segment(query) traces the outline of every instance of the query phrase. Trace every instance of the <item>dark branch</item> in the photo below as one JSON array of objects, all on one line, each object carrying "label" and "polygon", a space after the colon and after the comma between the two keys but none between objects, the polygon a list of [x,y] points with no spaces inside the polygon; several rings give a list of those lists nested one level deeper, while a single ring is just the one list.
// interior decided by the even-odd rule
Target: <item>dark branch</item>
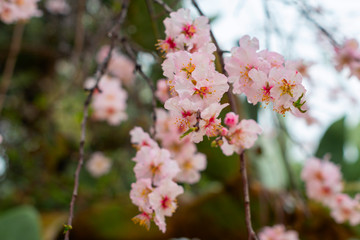
[{"label": "dark branch", "polygon": [[94,86],[89,91],[89,93],[84,103],[83,116],[81,127],[81,137],[79,151],[79,158],[77,167],[75,173],[74,187],[72,196],[70,204],[69,216],[68,221],[66,226],[65,224],[65,240],[69,240],[70,230],[72,228],[72,224],[74,213],[75,202],[78,195],[79,181],[80,174],[84,160],[84,149],[86,134],[86,122],[87,124],[89,106],[91,102],[95,90],[99,89],[99,83],[102,77],[105,73],[107,69],[109,62],[111,58],[112,52],[115,46],[115,43],[118,38],[117,32],[119,28],[125,20],[127,13],[129,5],[129,0],[123,0],[121,12],[119,18],[111,29],[108,33],[108,37],[112,40],[111,41],[110,47],[107,55],[102,64],[98,67],[96,75],[96,82]]},{"label": "dark branch", "polygon": [[137,62],[137,58],[134,50],[126,38],[122,38],[121,41],[123,45],[123,46],[130,58],[134,63],[136,67],[135,68],[135,69],[145,81],[146,81],[150,88],[152,92],[152,110],[153,117],[152,115],[153,121],[153,125],[151,129],[150,128],[150,132],[153,138],[155,136],[155,132],[156,116],[156,97],[155,95],[156,89],[153,82],[143,71],[141,65]]}]

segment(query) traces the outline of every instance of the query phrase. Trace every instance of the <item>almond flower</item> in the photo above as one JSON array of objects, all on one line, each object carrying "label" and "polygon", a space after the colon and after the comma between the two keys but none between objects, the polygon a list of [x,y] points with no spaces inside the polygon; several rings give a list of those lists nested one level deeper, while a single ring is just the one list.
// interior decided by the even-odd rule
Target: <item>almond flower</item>
[{"label": "almond flower", "polygon": [[264,227],[262,231],[259,234],[259,239],[262,240],[299,240],[298,234],[296,231],[290,230],[286,231],[285,227],[282,225],[276,225],[272,227]]},{"label": "almond flower", "polygon": [[[209,41],[211,41],[210,34],[210,27],[208,23],[208,19],[204,16],[200,16],[193,20],[190,15],[190,9],[180,9],[175,12],[170,13],[170,17],[166,18],[164,21],[166,38],[163,40],[159,40],[158,46],[160,50],[166,53],[169,53],[181,50],[185,50],[191,52],[200,51],[207,51],[209,48],[209,45],[214,45]],[[210,48],[214,48],[214,46],[210,47]]]},{"label": "almond flower", "polygon": [[244,150],[252,147],[257,139],[258,135],[262,133],[262,130],[258,124],[252,119],[248,120],[244,119],[235,125],[232,121],[229,121],[229,119],[235,119],[234,121],[237,122],[238,116],[231,112],[226,115],[225,119],[226,119],[225,123],[229,124],[230,128],[226,133],[225,137],[223,137],[223,143],[221,146],[223,153],[228,156],[232,155],[235,152],[239,154]]},{"label": "almond flower", "polygon": [[172,216],[177,207],[176,197],[184,192],[183,188],[174,182],[169,179],[166,179],[153,191],[149,194],[149,201],[155,212],[155,222],[159,227],[162,232],[166,232],[165,216]]},{"label": "almond flower", "polygon": [[106,174],[110,171],[111,167],[111,160],[105,156],[104,155],[103,153],[99,152],[95,152],[87,162],[86,165],[86,167],[90,174],[94,177],[99,177]]},{"label": "almond flower", "polygon": [[37,4],[39,0],[2,0],[0,3],[0,20],[7,24],[10,24],[19,21],[25,21],[33,17],[37,17],[41,16],[41,12],[38,8]]},{"label": "almond flower", "polygon": [[342,182],[342,178],[339,167],[332,163],[328,161],[323,161],[319,159],[315,158],[311,158],[307,160],[301,174],[301,178],[305,181],[306,185],[306,191],[309,198],[319,201],[327,205],[332,201],[335,196],[342,191],[343,187]]},{"label": "almond flower", "polygon": [[180,170],[176,161],[171,159],[171,155],[169,151],[165,149],[145,147],[142,147],[137,153],[134,159],[136,163],[134,170],[137,179],[148,178],[152,179],[152,183],[156,186],[159,186],[161,182],[166,179],[173,179],[177,175]]}]

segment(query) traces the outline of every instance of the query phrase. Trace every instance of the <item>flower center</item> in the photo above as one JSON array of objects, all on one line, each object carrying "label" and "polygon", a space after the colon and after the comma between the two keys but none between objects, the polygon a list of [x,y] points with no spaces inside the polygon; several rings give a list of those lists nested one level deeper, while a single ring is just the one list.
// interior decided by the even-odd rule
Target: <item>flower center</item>
[{"label": "flower center", "polygon": [[196,66],[193,64],[191,62],[192,59],[190,59],[190,61],[187,66],[184,66],[181,70],[185,72],[186,72],[187,76],[187,78],[191,78],[190,77],[192,73],[195,69]]},{"label": "flower center", "polygon": [[186,37],[189,38],[194,37],[192,36],[196,33],[196,29],[195,26],[192,25],[192,24],[188,24],[184,26],[183,29],[182,33],[185,34]]},{"label": "flower center", "polygon": [[203,100],[204,96],[205,98],[207,94],[211,94],[213,93],[209,91],[211,90],[207,87],[201,87],[198,89],[199,88],[194,88],[195,91],[194,94],[199,94],[199,95]]},{"label": "flower center", "polygon": [[287,81],[286,79],[282,79],[282,86],[281,84],[280,88],[282,91],[283,92],[279,95],[281,96],[285,94],[289,94],[292,98],[293,96],[292,92],[293,88],[297,85],[296,84],[292,84]]}]

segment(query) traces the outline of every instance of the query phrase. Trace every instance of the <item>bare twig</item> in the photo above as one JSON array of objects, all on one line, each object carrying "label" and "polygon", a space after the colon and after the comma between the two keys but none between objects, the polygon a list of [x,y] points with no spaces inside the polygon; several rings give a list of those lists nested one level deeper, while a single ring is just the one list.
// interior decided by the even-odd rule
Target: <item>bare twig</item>
[{"label": "bare twig", "polygon": [[154,2],[155,2],[163,7],[164,9],[167,13],[171,13],[173,11],[171,7],[169,7],[166,3],[161,0],[154,0]]},{"label": "bare twig", "polygon": [[302,5],[302,7],[298,1],[293,1],[294,4],[299,6],[299,10],[302,15],[317,28],[327,37],[334,47],[339,47],[340,45],[335,39],[331,33],[327,30],[318,22],[310,15],[310,7],[306,5],[307,4],[303,1],[301,1]]},{"label": "bare twig", "polygon": [[15,25],[11,41],[11,45],[10,47],[9,54],[6,61],[4,71],[2,77],[0,88],[0,114],[1,114],[8,89],[10,85],[14,70],[18,54],[20,50],[24,28],[24,23],[20,21]]},{"label": "bare twig", "polygon": [[69,216],[68,221],[66,226],[65,224],[65,240],[69,240],[70,230],[72,228],[72,224],[74,213],[75,202],[78,195],[79,181],[80,174],[81,170],[84,160],[84,149],[86,133],[86,125],[88,117],[88,110],[95,90],[99,89],[98,85],[99,85],[100,80],[105,73],[107,69],[115,44],[116,40],[119,38],[117,33],[118,29],[124,22],[126,17],[129,4],[129,0],[123,0],[122,7],[120,15],[118,19],[114,25],[108,33],[108,36],[111,40],[110,48],[106,57],[103,62],[99,67],[96,74],[96,82],[93,88],[90,89],[87,97],[84,104],[83,115],[81,126],[81,137],[79,151],[79,158],[77,167],[75,173],[74,187],[72,196],[70,204]]},{"label": "bare twig", "polygon": [[155,132],[156,116],[156,99],[155,92],[156,90],[153,82],[143,71],[141,66],[137,61],[136,55],[133,48],[132,47],[126,38],[122,38],[121,41],[123,45],[124,48],[128,54],[130,58],[134,63],[136,67],[135,68],[135,69],[147,83],[149,86],[152,92],[152,104],[153,112],[152,110],[153,125],[151,129],[150,130],[151,136],[154,137],[155,136]]},{"label": "bare twig", "polygon": [[250,202],[250,198],[249,194],[248,183],[246,167],[246,162],[244,158],[244,153],[243,151],[240,155],[240,170],[242,177],[243,187],[244,197],[245,213],[246,221],[246,225],[248,233],[248,239],[251,240],[258,240],[257,236],[252,227],[251,217]]}]

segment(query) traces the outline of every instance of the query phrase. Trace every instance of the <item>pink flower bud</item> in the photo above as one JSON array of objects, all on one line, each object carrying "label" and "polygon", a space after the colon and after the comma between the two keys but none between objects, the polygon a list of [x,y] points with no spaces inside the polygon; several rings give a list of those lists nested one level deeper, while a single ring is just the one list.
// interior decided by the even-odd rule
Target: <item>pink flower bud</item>
[{"label": "pink flower bud", "polygon": [[221,134],[222,136],[226,136],[228,133],[228,129],[224,127],[221,129]]},{"label": "pink flower bud", "polygon": [[226,114],[224,121],[227,126],[231,128],[231,127],[235,126],[238,122],[239,120],[239,116],[237,115],[233,112],[230,112]]}]

